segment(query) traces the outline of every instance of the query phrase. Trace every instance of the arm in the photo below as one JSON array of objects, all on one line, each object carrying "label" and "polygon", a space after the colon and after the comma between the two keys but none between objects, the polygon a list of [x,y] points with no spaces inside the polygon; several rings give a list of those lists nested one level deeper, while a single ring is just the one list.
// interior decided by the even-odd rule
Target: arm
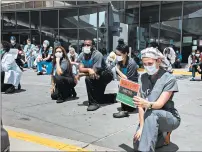
[{"label": "arm", "polygon": [[122,73],[119,68],[120,68],[117,63],[116,70],[117,72],[120,77],[124,79],[127,79],[127,76]]},{"label": "arm", "polygon": [[56,58],[56,71],[58,76],[59,74],[59,76],[63,74],[63,73],[60,63],[60,59],[58,58]]},{"label": "arm", "polygon": [[82,63],[80,63],[79,66],[79,72],[84,73],[89,73],[90,70],[94,70],[93,69],[87,68],[86,69]]},{"label": "arm", "polygon": [[45,61],[49,60],[51,57],[50,53],[46,58],[42,59]]}]

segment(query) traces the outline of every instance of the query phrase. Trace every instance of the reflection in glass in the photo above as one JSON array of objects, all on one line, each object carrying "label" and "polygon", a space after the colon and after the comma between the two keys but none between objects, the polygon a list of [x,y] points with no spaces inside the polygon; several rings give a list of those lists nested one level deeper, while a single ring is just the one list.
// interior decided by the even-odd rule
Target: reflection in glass
[{"label": "reflection in glass", "polygon": [[20,3],[16,3],[16,9],[21,9],[25,8],[25,6],[24,2],[18,2]]},{"label": "reflection in glass", "polygon": [[69,45],[72,45],[75,49],[76,50],[77,50],[77,46],[78,40],[77,36],[78,34],[78,30],[76,29],[60,29],[59,32],[59,40],[64,48],[68,51]]},{"label": "reflection in glass", "polygon": [[30,18],[31,25],[31,29],[36,29],[34,30],[40,29],[40,13],[37,11],[32,11],[30,12],[31,20]]},{"label": "reflection in glass", "polygon": [[29,17],[29,12],[17,12],[16,15],[17,25],[17,29],[29,29],[30,28]]},{"label": "reflection in glass", "polygon": [[59,18],[60,16],[59,21],[59,27],[62,28],[76,28],[78,25],[78,9],[67,9],[69,10],[63,9],[65,10],[59,10]]},{"label": "reflection in glass", "polygon": [[[41,28],[58,28],[58,11],[56,10],[50,10],[46,11],[41,11]],[[51,16],[51,20],[50,18]]]},{"label": "reflection in glass", "polygon": [[34,1],[34,8],[39,8],[43,7],[43,1]]},{"label": "reflection in glass", "polygon": [[107,7],[100,7],[102,8],[98,8],[99,18],[99,27],[106,27],[107,21]]},{"label": "reflection in glass", "polygon": [[3,29],[6,30],[11,29],[15,29],[16,27],[16,20],[15,13],[5,13],[2,15],[3,17],[2,16],[3,20]]},{"label": "reflection in glass", "polygon": [[195,2],[191,1],[187,2],[189,1],[185,1],[184,4],[184,11],[183,9],[184,18],[193,18],[202,17],[202,2],[200,1]]},{"label": "reflection in glass", "polygon": [[44,7],[53,7],[53,3],[55,2],[52,1],[44,1],[43,6]]},{"label": "reflection in glass", "polygon": [[57,7],[64,6],[64,2],[62,1],[54,1],[54,7]]},{"label": "reflection in glass", "polygon": [[25,2],[25,8],[33,8],[33,4],[34,6],[33,1],[29,1],[31,2]]},{"label": "reflection in glass", "polygon": [[126,9],[125,15],[126,19],[126,23],[129,24],[138,23],[139,21],[139,8],[133,8],[131,9]]},{"label": "reflection in glass", "polygon": [[33,30],[29,31],[31,32],[31,37],[32,43],[36,44],[34,45],[38,45],[42,44],[42,42],[40,38],[40,32],[37,30]]},{"label": "reflection in glass", "polygon": [[52,29],[48,28],[50,29],[41,29],[41,42],[43,42],[45,40],[49,40],[49,41],[52,47],[53,45],[54,40],[55,42],[56,37],[58,34],[58,29]]},{"label": "reflection in glass", "polygon": [[102,48],[108,49],[107,46],[108,42],[107,39],[108,39],[107,35],[108,37],[107,33],[108,35],[107,30],[106,28],[99,28],[98,33],[98,41],[97,39],[98,43],[98,49],[104,49]]},{"label": "reflection in glass", "polygon": [[79,26],[82,27],[97,27],[97,8],[92,8],[93,7],[89,8],[80,8],[79,11]]}]

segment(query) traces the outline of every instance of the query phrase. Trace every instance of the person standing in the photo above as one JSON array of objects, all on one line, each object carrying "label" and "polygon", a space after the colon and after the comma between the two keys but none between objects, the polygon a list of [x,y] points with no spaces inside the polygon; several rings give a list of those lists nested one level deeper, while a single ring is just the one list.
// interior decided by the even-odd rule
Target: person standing
[{"label": "person standing", "polygon": [[55,48],[55,51],[53,61],[53,67],[51,79],[52,79],[51,98],[54,100],[58,100],[55,102],[60,103],[64,102],[67,98],[74,96],[72,97],[76,97],[76,92],[74,88],[76,86],[77,82],[72,72],[71,64],[67,56],[66,51],[63,47],[59,46]]},{"label": "person standing", "polygon": [[139,124],[136,132],[134,136],[134,151],[155,151],[156,148],[159,148],[170,143],[170,136],[171,132],[179,127],[181,120],[180,116],[177,110],[175,109],[173,99],[174,94],[179,91],[176,78],[168,72],[161,66],[162,62],[165,58],[162,54],[157,48],[150,47],[141,51],[141,54],[144,68],[146,69],[146,73],[142,74],[139,82],[140,86],[140,90],[138,95],[134,97],[134,104],[138,107],[139,115]]},{"label": "person standing", "polygon": [[32,69],[34,65],[32,64],[34,64],[34,60],[35,58],[34,53],[35,49],[36,49],[34,44],[31,44],[31,40],[29,39],[27,39],[27,45],[25,45],[24,50],[25,56],[28,66],[29,70],[31,67]]},{"label": "person standing", "polygon": [[[117,60],[116,71],[119,78],[120,79],[126,79],[134,82],[138,82],[138,79],[139,75],[137,69],[137,65],[135,61],[131,58],[128,56],[129,52],[129,47],[125,44],[123,39],[121,39],[118,41],[118,45],[116,49],[116,58]],[[114,113],[113,116],[115,118],[120,118],[127,117],[129,114],[129,112],[133,112],[135,110],[134,108],[127,105],[121,103],[121,111],[117,112],[119,113]]]},{"label": "person standing", "polygon": [[85,80],[88,96],[89,105],[88,106],[87,111],[94,111],[98,109],[99,109],[101,103],[103,103],[103,100],[104,94],[107,84],[111,82],[113,78],[113,74],[112,74],[111,70],[109,70],[105,62],[102,54],[97,50],[96,50],[94,41],[90,39],[86,39],[84,42],[83,52],[79,55],[78,63],[79,62],[80,63],[79,66],[79,71],[80,73],[84,73],[87,75]]},{"label": "person standing", "polygon": [[9,53],[10,49],[10,44],[7,42],[3,41],[0,48],[2,53],[1,56],[1,91],[6,93],[6,94],[15,92],[16,89],[20,89],[21,88],[20,83],[22,72],[18,65],[17,64],[12,54]]}]

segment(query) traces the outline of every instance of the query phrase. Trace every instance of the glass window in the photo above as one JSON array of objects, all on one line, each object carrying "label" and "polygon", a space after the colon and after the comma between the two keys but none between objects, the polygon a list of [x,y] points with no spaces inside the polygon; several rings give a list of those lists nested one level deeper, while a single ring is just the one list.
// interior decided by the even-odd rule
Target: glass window
[{"label": "glass window", "polygon": [[41,11],[41,28],[58,28],[58,10],[49,10],[47,11]]},{"label": "glass window", "polygon": [[44,1],[43,3],[43,7],[53,7],[53,3],[55,2],[52,1]]},{"label": "glass window", "polygon": [[31,29],[40,29],[40,12],[36,11],[32,11],[30,12],[31,20],[30,18],[31,24]]},{"label": "glass window", "polygon": [[25,2],[25,8],[33,8],[33,1],[29,1],[31,2]]},{"label": "glass window", "polygon": [[8,5],[8,9],[15,9],[16,7],[15,8],[15,3],[9,3]]},{"label": "glass window", "polygon": [[63,9],[59,10],[59,18],[60,16],[59,21],[59,27],[62,28],[76,28],[78,25],[78,9]]},{"label": "glass window", "polygon": [[123,10],[124,8],[124,3],[126,2],[122,1],[111,1],[110,4],[113,10]]},{"label": "glass window", "polygon": [[39,8],[43,7],[43,1],[34,1],[34,8]]},{"label": "glass window", "polygon": [[75,49],[76,50],[77,50],[77,46],[78,40],[77,36],[78,34],[78,29],[60,29],[59,32],[59,40],[64,48],[68,51],[69,45],[72,45]]},{"label": "glass window", "polygon": [[54,7],[58,7],[65,6],[65,5],[64,1],[54,1]]},{"label": "glass window", "polygon": [[16,18],[15,13],[4,13],[3,16],[3,28],[4,30],[15,29],[16,27]]},{"label": "glass window", "polygon": [[98,8],[99,18],[99,27],[106,27],[107,23],[107,7],[100,7]]},{"label": "glass window", "polygon": [[109,52],[112,50],[108,50],[108,47],[107,48],[108,42],[108,37],[107,33],[108,35],[107,30],[106,28],[99,28],[98,33],[98,41],[97,39],[98,43],[98,49],[103,49],[103,48],[107,49],[107,51]]},{"label": "glass window", "polygon": [[138,46],[138,40],[139,36],[138,33],[139,27],[138,29],[139,25],[137,24],[130,24],[132,25],[128,25],[128,44],[131,48],[132,46],[132,50],[138,50],[139,49]]},{"label": "glass window", "polygon": [[25,3],[21,2],[20,3],[16,3],[16,9],[21,9],[25,8]]},{"label": "glass window", "polygon": [[[141,7],[140,20],[141,24],[144,23],[154,23],[159,21],[159,5],[145,6],[143,4],[143,7]],[[158,2],[159,4],[161,3],[159,2]]]},{"label": "glass window", "polygon": [[130,9],[126,9],[125,18],[126,16],[126,23],[129,24],[139,23],[139,8],[134,8]]},{"label": "glass window", "polygon": [[37,30],[33,30],[29,31],[31,32],[31,39],[33,44],[38,45],[42,44],[42,42],[40,38],[40,32]]},{"label": "glass window", "polygon": [[17,25],[17,29],[29,29],[30,28],[29,13],[30,12],[17,12],[16,15]]},{"label": "glass window", "polygon": [[176,2],[174,3],[162,3],[161,8],[161,21],[176,20],[177,20],[181,19],[182,7],[182,2]]},{"label": "glass window", "polygon": [[8,10],[8,4],[1,4],[1,7],[2,11]]},{"label": "glass window", "polygon": [[184,18],[191,18],[202,17],[202,2],[198,1],[185,1],[184,4],[184,8],[183,12],[184,14]]},{"label": "glass window", "polygon": [[69,6],[76,5],[76,1],[64,1],[65,6]]},{"label": "glass window", "polygon": [[79,11],[79,26],[82,27],[97,27],[97,8],[92,8],[93,7],[89,8],[80,8]]},{"label": "glass window", "polygon": [[128,9],[135,8],[139,8],[139,1],[126,1],[125,4],[125,8]]},{"label": "glass window", "polygon": [[93,4],[97,4],[97,2],[89,1],[77,1],[77,5],[82,5]]},{"label": "glass window", "polygon": [[58,34],[58,30],[56,29],[52,29],[48,28],[50,29],[41,29],[41,44],[44,40],[48,40],[49,41],[51,46],[53,46],[53,44]]}]

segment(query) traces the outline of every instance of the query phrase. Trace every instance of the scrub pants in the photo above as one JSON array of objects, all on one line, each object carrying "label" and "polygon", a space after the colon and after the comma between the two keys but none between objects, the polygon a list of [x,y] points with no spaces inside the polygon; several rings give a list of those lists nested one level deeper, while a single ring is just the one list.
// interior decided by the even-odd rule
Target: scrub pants
[{"label": "scrub pants", "polygon": [[[156,148],[162,147],[164,144],[165,138],[164,140],[163,133],[166,132],[172,132],[170,131],[177,129],[180,124],[180,120],[171,114],[173,113],[163,110],[147,110],[144,115],[144,124],[141,137],[140,140],[135,143],[134,144],[134,149],[135,151],[154,152]],[[137,129],[138,131],[139,127],[139,125]]]},{"label": "scrub pants", "polygon": [[104,94],[107,84],[111,82],[113,79],[113,75],[111,71],[109,70],[107,70],[102,72],[99,79],[91,79],[91,78],[87,76],[85,80],[88,96],[89,105],[97,104],[101,104],[109,102],[113,102],[111,101],[106,101]]},{"label": "scrub pants", "polygon": [[73,89],[75,92],[74,88],[76,85],[74,81],[74,78],[73,77],[61,76],[53,76],[53,80],[56,85],[55,91],[56,90],[53,94],[51,94],[52,99],[57,100],[59,98],[65,99],[71,96],[72,94]]},{"label": "scrub pants", "polygon": [[34,56],[32,56],[27,59],[28,68],[33,68],[34,64],[33,66],[34,62]]}]

